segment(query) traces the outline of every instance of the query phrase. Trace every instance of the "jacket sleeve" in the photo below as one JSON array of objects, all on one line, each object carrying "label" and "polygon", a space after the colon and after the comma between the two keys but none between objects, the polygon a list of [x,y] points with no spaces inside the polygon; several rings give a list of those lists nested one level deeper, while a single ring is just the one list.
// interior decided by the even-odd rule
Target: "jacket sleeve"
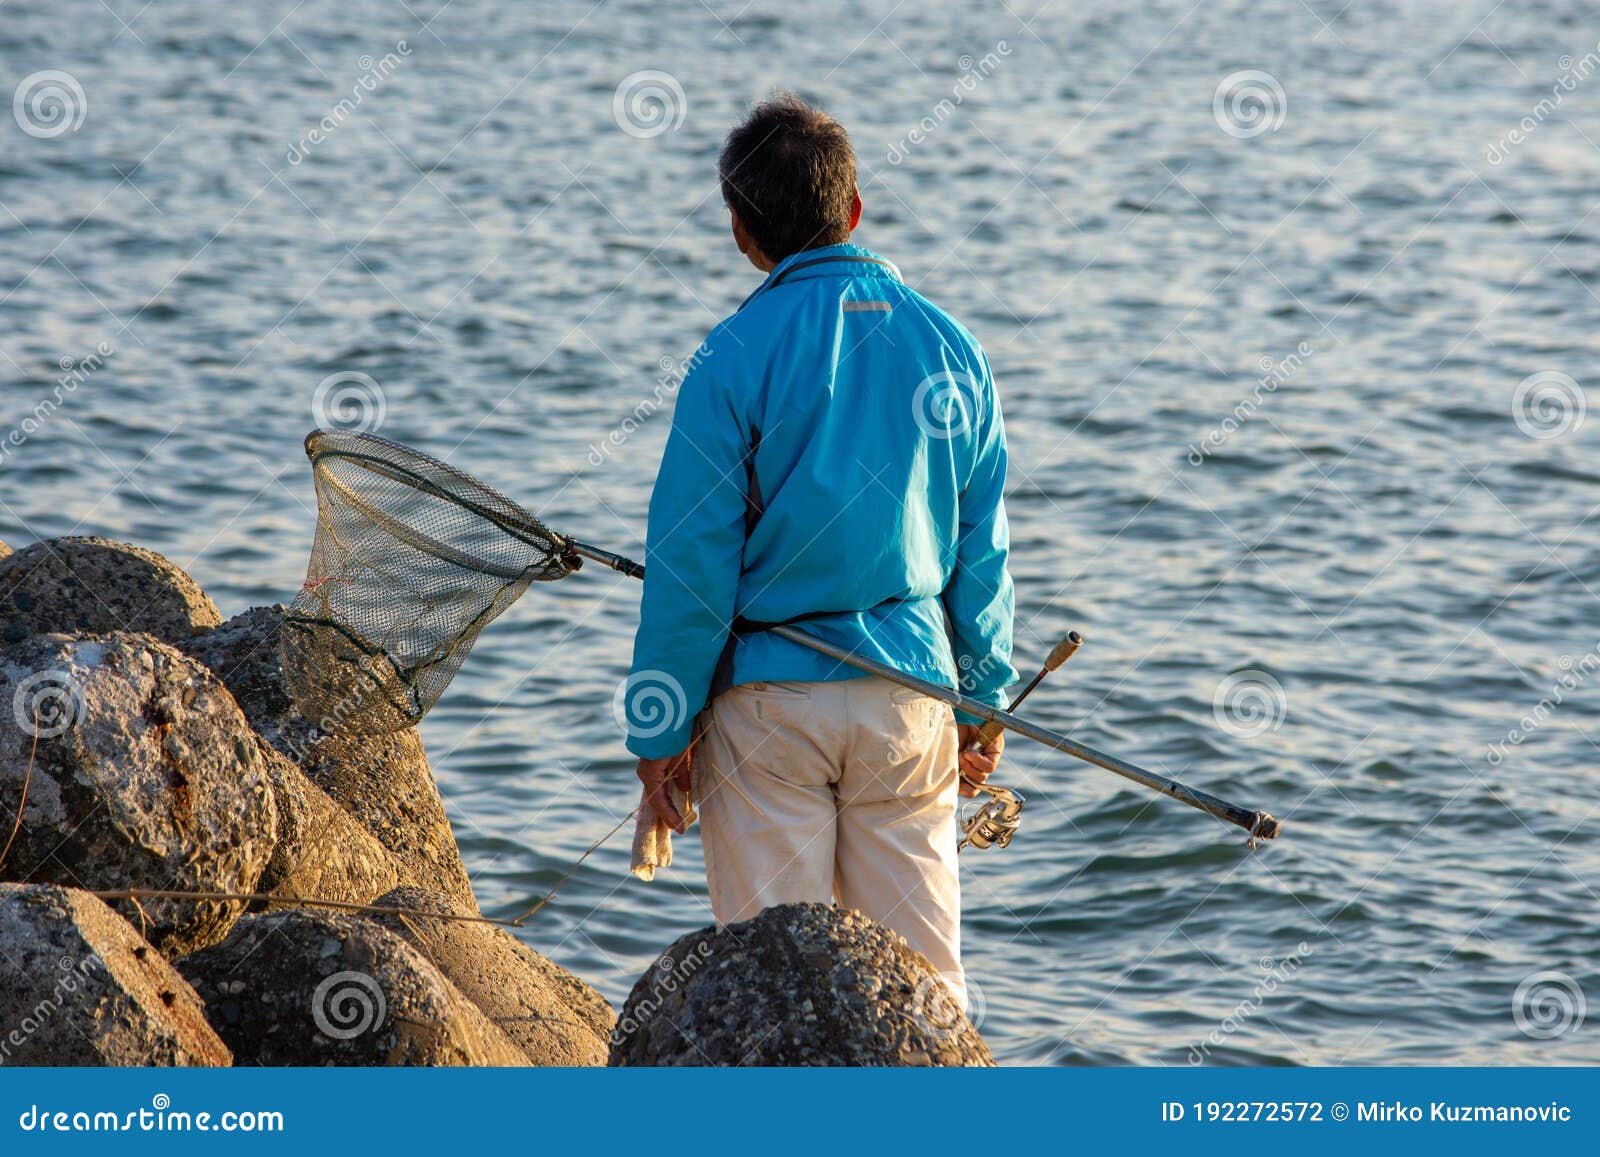
[{"label": "jacket sleeve", "polygon": [[703,706],[733,619],[743,555],[748,427],[729,389],[726,371],[699,357],[680,386],[671,429],[651,498],[646,543],[646,579],[630,674],[621,694],[629,750],[645,759],[674,755],[689,746],[693,719]]},{"label": "jacket sleeve", "polygon": [[[998,396],[985,366],[981,403],[976,414],[974,467],[959,498],[958,540],[954,567],[943,598],[950,625],[960,688],[967,695],[998,708],[1008,704],[1005,689],[1018,678],[1011,664],[1014,603],[1013,584],[1008,572],[1009,532],[1003,494],[1007,468],[1007,451]],[[965,724],[982,721],[959,710],[956,718]]]}]

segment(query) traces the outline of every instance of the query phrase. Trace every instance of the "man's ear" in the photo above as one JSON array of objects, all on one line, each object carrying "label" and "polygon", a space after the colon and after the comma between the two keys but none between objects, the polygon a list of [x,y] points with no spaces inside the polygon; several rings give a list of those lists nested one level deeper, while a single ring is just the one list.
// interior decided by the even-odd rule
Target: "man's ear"
[{"label": "man's ear", "polygon": [[849,224],[849,230],[852,232],[856,229],[861,219],[863,206],[862,200],[858,188],[853,195]]},{"label": "man's ear", "polygon": [[741,221],[737,211],[729,206],[731,230],[734,240],[741,253],[759,270],[770,273],[775,263],[767,259],[752,236]]},{"label": "man's ear", "polygon": [[741,220],[737,211],[729,207],[731,229],[733,238],[740,252],[747,255],[754,244],[753,240]]}]

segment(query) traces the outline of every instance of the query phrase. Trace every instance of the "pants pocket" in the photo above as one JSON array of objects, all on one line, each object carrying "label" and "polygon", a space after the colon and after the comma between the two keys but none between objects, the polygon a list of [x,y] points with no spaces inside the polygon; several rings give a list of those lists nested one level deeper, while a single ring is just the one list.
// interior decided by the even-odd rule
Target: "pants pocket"
[{"label": "pants pocket", "polygon": [[796,682],[758,682],[735,688],[735,692],[741,692],[745,704],[753,709],[756,718],[774,728],[794,728],[805,729],[815,726],[815,709],[813,695],[808,684]]},{"label": "pants pocket", "polygon": [[797,787],[813,788],[826,786],[833,778],[834,759],[829,754],[838,729],[827,719],[826,703],[813,696],[805,683],[757,683],[737,685],[716,700],[711,725],[719,731],[726,749],[734,756],[724,775],[747,783],[769,778]]},{"label": "pants pocket", "polygon": [[[911,702],[891,705],[886,713],[882,734],[884,764],[878,769],[881,786],[890,794],[903,797],[917,797],[942,790],[957,772],[954,718],[948,705],[926,696],[919,696]],[[869,794],[876,794],[876,789],[869,789]]]},{"label": "pants pocket", "polygon": [[803,682],[763,681],[740,685],[736,690],[741,690],[751,696],[764,700],[801,699],[806,701],[813,697],[810,685]]}]

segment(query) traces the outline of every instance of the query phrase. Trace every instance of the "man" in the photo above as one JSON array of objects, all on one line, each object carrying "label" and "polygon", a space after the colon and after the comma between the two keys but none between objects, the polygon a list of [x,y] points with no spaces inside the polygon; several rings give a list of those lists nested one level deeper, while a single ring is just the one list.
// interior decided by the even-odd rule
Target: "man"
[{"label": "man", "polygon": [[889,925],[931,961],[963,1001],[956,857],[958,774],[977,784],[994,772],[1002,741],[975,751],[976,720],[955,721],[949,707],[767,633],[773,623],[798,623],[816,637],[1000,707],[1015,673],[1010,664],[1013,599],[1002,491],[1007,467],[1003,426],[986,356],[967,330],[904,284],[890,262],[848,241],[862,214],[850,139],[838,122],[791,95],[761,103],[729,136],[718,164],[737,248],[768,278],[702,345],[682,385],[650,508],[642,614],[625,701],[631,749],[651,804],[679,832],[685,826],[666,789],[670,780],[687,791],[692,773],[713,910],[719,923],[735,922],[781,902],[837,900]]}]

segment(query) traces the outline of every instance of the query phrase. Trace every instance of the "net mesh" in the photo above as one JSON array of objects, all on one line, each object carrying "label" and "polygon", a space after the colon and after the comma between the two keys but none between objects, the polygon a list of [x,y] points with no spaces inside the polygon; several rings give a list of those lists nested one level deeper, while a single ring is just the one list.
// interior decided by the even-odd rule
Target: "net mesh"
[{"label": "net mesh", "polygon": [[327,732],[376,736],[414,724],[437,702],[483,629],[536,581],[556,580],[576,570],[580,561],[560,538],[508,497],[435,458],[371,434],[318,430],[305,439],[317,494],[318,518],[306,580],[290,608],[281,637],[281,660],[290,692],[300,713]]}]

